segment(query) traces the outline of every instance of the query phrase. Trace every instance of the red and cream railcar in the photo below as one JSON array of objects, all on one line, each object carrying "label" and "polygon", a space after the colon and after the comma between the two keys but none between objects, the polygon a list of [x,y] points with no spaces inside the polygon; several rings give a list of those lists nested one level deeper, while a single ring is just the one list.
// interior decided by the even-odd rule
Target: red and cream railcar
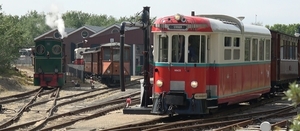
[{"label": "red and cream railcar", "polygon": [[152,29],[154,40],[154,81],[153,104],[152,113],[159,114],[208,114],[210,109],[218,108],[219,105],[227,105],[250,100],[269,92],[271,87],[270,83],[271,57],[271,32],[266,28],[261,26],[249,25],[244,25],[240,19],[234,17],[223,15],[208,15],[186,16],[177,14],[177,15],[159,18],[156,20]]},{"label": "red and cream railcar", "polygon": [[[120,82],[120,61],[119,63],[120,54],[119,49],[120,51],[120,43],[119,43],[113,42],[115,43],[109,43],[101,45],[102,46],[92,48],[83,53],[83,55],[85,63],[85,76],[88,78],[92,76],[94,76],[100,79],[101,83],[111,86],[118,86]],[[125,82],[129,82],[131,77],[130,74],[130,45],[126,44],[124,46],[124,70]]]}]

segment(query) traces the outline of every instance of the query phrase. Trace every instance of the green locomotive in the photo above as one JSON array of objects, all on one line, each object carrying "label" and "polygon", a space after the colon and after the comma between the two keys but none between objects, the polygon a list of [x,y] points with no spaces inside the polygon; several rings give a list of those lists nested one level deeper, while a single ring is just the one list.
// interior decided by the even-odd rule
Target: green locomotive
[{"label": "green locomotive", "polygon": [[62,87],[66,82],[65,66],[64,45],[62,41],[63,40],[51,38],[44,38],[46,39],[37,40],[35,41],[34,58],[34,72],[35,70],[34,77],[34,84],[35,86],[46,87]]}]

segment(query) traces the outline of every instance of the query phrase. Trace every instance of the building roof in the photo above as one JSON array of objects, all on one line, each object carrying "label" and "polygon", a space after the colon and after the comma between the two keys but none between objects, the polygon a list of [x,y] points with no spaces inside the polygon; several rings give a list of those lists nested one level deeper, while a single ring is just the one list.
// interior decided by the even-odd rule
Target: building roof
[{"label": "building roof", "polygon": [[[44,36],[52,32],[57,31],[57,27],[56,29],[51,29],[53,30],[48,31],[41,35],[33,39],[35,40],[39,39]],[[73,28],[65,28],[65,32],[68,34],[73,31],[77,29]]]},{"label": "building roof", "polygon": [[[110,26],[105,28],[94,34],[89,37],[93,37],[98,35],[110,29],[115,27],[119,29],[120,29],[120,25],[116,24],[114,24]],[[125,27],[125,31],[137,29],[139,29],[139,27]]]},{"label": "building roof", "polygon": [[67,35],[70,35],[80,30],[85,28],[86,29],[94,33],[96,33],[104,29],[105,27],[94,26],[88,25],[84,25],[86,26],[83,26],[75,30],[74,30]]}]

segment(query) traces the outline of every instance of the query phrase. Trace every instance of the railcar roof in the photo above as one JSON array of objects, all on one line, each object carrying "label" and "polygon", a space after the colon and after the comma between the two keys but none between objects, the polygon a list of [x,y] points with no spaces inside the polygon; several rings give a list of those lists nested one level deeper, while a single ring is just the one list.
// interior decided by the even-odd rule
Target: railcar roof
[{"label": "railcar roof", "polygon": [[[204,16],[204,18],[209,20],[212,28],[213,32],[225,32],[240,33],[241,31],[237,24],[224,21],[218,20],[219,19],[205,18]],[[267,35],[271,35],[270,30],[268,28],[261,26],[256,25],[244,24],[242,23],[243,28],[244,26],[244,33],[247,34],[252,34]]]},{"label": "railcar roof", "polygon": [[100,46],[96,46],[98,47],[89,48],[85,50],[82,54],[87,54],[94,53],[102,51],[101,50]]},{"label": "railcar roof", "polygon": [[[120,43],[118,42],[112,42],[114,43],[110,43],[102,44],[101,47],[107,47],[116,46],[120,46]],[[130,45],[126,44],[123,45],[126,47],[130,47]]]}]

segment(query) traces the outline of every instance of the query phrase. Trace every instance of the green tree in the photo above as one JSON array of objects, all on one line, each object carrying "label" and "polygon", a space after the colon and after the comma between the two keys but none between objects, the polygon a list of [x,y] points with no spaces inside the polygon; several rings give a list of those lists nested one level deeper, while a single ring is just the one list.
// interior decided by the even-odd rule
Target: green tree
[{"label": "green tree", "polygon": [[290,25],[282,24],[274,24],[273,26],[267,25],[265,26],[268,28],[272,30],[277,31],[290,35],[294,35],[297,30],[297,29],[300,25],[299,23],[297,24],[288,24]]},{"label": "green tree", "polygon": [[18,51],[19,49],[22,45],[22,41],[24,41],[24,36],[23,38],[24,31],[20,28],[22,28],[22,26],[19,22],[19,18],[18,16],[6,15],[2,11],[1,5],[0,7],[0,53],[0,73],[4,73],[10,66],[10,63],[17,58],[18,58],[19,54]]},{"label": "green tree", "polygon": [[88,19],[90,19],[91,15],[87,13],[85,13],[81,11],[69,11],[65,13],[62,17],[65,23],[65,25],[66,27],[79,28],[83,26],[87,23]]},{"label": "green tree", "polygon": [[[284,92],[286,96],[284,99],[286,99],[290,101],[292,101],[293,105],[296,106],[299,104],[300,104],[300,89],[298,83],[297,85],[295,81],[293,84],[292,82],[289,86],[289,90],[285,92]],[[299,131],[300,129],[300,115],[296,115],[298,116],[294,118],[292,123],[292,127],[291,128],[295,131]]]},{"label": "green tree", "polygon": [[31,11],[26,14],[22,16],[21,15],[20,21],[19,21],[22,26],[21,28],[24,32],[23,36],[26,38],[23,44],[23,45],[27,46],[31,46],[34,45],[34,41],[33,41],[35,37],[37,37],[42,34],[50,30],[50,26],[49,28],[45,23],[45,14],[43,13],[39,13],[36,11]]}]

